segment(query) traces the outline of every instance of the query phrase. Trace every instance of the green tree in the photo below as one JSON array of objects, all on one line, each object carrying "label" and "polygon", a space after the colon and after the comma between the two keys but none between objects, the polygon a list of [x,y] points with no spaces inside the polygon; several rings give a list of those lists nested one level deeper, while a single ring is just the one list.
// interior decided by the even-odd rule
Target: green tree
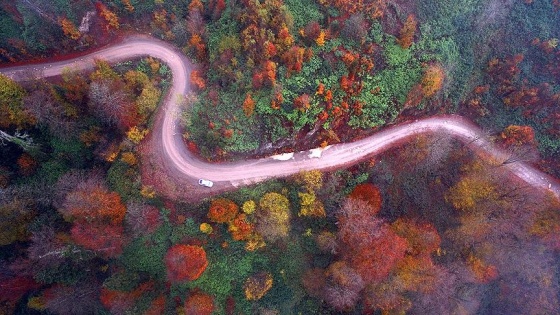
[{"label": "green tree", "polygon": [[32,117],[25,112],[23,108],[23,99],[25,92],[23,88],[17,83],[8,77],[0,73],[0,128],[4,128],[13,127],[20,128],[33,123]]}]

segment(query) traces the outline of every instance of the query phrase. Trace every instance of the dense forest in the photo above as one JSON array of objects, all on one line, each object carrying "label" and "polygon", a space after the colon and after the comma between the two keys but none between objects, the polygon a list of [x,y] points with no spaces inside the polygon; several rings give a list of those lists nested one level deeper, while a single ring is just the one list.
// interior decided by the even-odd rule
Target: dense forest
[{"label": "dense forest", "polygon": [[55,78],[19,81],[0,75],[0,314],[560,314],[560,199],[550,190],[537,189],[515,177],[503,165],[525,161],[560,179],[560,0],[145,0],[14,0],[0,3],[0,68],[79,57],[138,33],[164,40],[181,50],[196,65],[189,78],[193,93],[184,96],[184,110],[179,117],[184,145],[202,160],[214,162],[237,161],[355,141],[394,125],[437,115],[458,114],[482,127],[488,140],[511,155],[505,162],[478,155],[466,144],[445,133],[421,134],[383,153],[346,168],[325,172],[313,170],[232,190],[208,198],[174,199],[152,180],[144,157],[158,110],[174,77],[166,63],[149,56],[116,63],[96,59],[94,68],[81,73],[70,68]]}]

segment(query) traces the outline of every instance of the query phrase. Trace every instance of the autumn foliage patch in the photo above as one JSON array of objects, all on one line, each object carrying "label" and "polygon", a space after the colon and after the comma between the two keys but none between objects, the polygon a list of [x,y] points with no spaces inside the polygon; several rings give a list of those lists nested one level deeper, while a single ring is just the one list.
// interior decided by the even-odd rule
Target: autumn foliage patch
[{"label": "autumn foliage patch", "polygon": [[208,294],[200,292],[196,292],[190,295],[186,300],[184,306],[184,315],[208,315],[212,314],[215,308],[214,305],[214,300],[212,296]]},{"label": "autumn foliage patch", "polygon": [[412,14],[410,14],[407,18],[407,19],[402,28],[400,31],[399,37],[397,41],[400,46],[405,49],[409,48],[412,45],[414,37],[417,27],[417,22],[416,17]]},{"label": "autumn foliage patch", "polygon": [[247,221],[247,216],[244,214],[240,214],[228,225],[228,230],[231,234],[234,240],[245,240],[249,238],[254,229],[253,225]]},{"label": "autumn foliage patch", "polygon": [[370,212],[369,214],[373,216],[377,214],[381,208],[381,204],[382,202],[380,190],[375,185],[368,183],[357,185],[351,193],[349,198],[356,200],[360,200],[365,202],[368,204]]},{"label": "autumn foliage patch", "polygon": [[519,146],[526,144],[531,145],[535,145],[535,134],[533,128],[529,126],[509,125],[511,126],[506,127],[500,135],[506,145],[510,145]]},{"label": "autumn foliage patch", "polygon": [[119,224],[123,221],[126,211],[126,207],[122,204],[120,196],[115,192],[110,192],[101,186],[90,189],[79,189],[68,194],[66,198],[66,201],[63,206],[65,215],[74,218],[82,218],[87,221],[95,221],[104,222],[112,224]]},{"label": "autumn foliage patch", "polygon": [[94,224],[83,221],[76,221],[71,230],[71,234],[72,238],[76,244],[88,249],[95,250],[105,257],[115,257],[121,254],[124,245],[123,230],[123,226],[111,225]]},{"label": "autumn foliage patch", "polygon": [[190,281],[198,279],[205,270],[208,265],[208,262],[206,257],[206,253],[202,247],[191,245],[178,244],[171,247],[167,252],[165,259],[165,264],[167,268],[167,277],[170,282],[175,283],[190,280]]},{"label": "autumn foliage patch", "polygon": [[245,282],[243,286],[245,294],[246,300],[258,300],[262,298],[272,287],[273,283],[273,278],[271,274],[266,272],[261,272],[248,278]]},{"label": "autumn foliage patch", "polygon": [[211,202],[210,208],[208,213],[208,217],[212,222],[221,223],[226,223],[231,221],[235,218],[239,211],[239,207],[232,201],[224,198],[219,198],[221,199],[216,199]]},{"label": "autumn foliage patch", "polygon": [[441,66],[437,65],[430,65],[425,71],[421,84],[422,84],[422,90],[425,97],[429,98],[433,96],[443,87],[443,83],[445,76],[444,70]]}]

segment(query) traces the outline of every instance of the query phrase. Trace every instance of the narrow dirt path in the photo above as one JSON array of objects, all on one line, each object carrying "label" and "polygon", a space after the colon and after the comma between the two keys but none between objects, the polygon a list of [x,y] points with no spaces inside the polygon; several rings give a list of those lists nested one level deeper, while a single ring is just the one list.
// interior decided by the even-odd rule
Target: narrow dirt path
[{"label": "narrow dirt path", "polygon": [[[143,145],[143,178],[149,183],[153,184],[161,194],[171,198],[195,200],[256,183],[268,179],[288,176],[304,170],[332,170],[349,166],[377,155],[401,143],[411,137],[426,133],[447,133],[465,143],[482,158],[506,161],[509,155],[486,140],[481,129],[459,115],[439,116],[401,124],[388,128],[367,138],[355,142],[333,145],[325,148],[266,158],[226,163],[210,163],[199,159],[188,151],[183,142],[177,121],[177,117],[180,111],[180,97],[191,91],[188,78],[193,65],[180,51],[168,43],[144,35],[135,35],[115,44],[81,57],[52,63],[34,64],[0,69],[1,73],[17,81],[25,81],[37,78],[57,76],[66,68],[77,70],[92,69],[95,59],[103,59],[113,63],[148,55],[157,58],[168,65],[173,74],[172,85],[157,113],[150,136]],[[560,186],[556,180],[543,172],[524,162],[517,162],[502,165],[529,185],[537,188],[549,190],[560,197]],[[200,177],[216,182],[214,188],[202,188],[196,184]]]}]

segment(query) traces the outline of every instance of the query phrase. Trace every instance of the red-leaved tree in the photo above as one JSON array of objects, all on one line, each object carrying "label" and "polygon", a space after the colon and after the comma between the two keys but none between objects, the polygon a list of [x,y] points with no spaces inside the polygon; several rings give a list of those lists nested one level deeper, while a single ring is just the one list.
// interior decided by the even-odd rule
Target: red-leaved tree
[{"label": "red-leaved tree", "polygon": [[110,192],[107,188],[102,185],[94,186],[84,185],[66,195],[65,204],[58,210],[69,220],[81,219],[90,222],[97,222],[111,224],[118,224],[122,223],[127,209],[121,201],[120,195],[115,192]]},{"label": "red-leaved tree", "polygon": [[132,291],[120,291],[108,289],[104,287],[101,289],[100,296],[100,300],[104,307],[108,309],[112,314],[125,314],[129,313],[135,302],[140,299],[143,294],[153,289],[153,282],[145,282],[140,285]]},{"label": "red-leaved tree", "polygon": [[167,268],[167,276],[169,281],[173,283],[196,280],[205,270],[208,264],[206,253],[202,247],[193,245],[176,244],[169,249],[165,257],[165,264]]},{"label": "red-leaved tree", "polygon": [[364,184],[360,184],[355,187],[349,196],[352,199],[365,201],[369,206],[369,211],[371,215],[376,215],[381,208],[382,201],[381,196],[380,190],[374,185],[370,183],[366,183]]},{"label": "red-leaved tree", "polygon": [[71,235],[73,240],[76,244],[95,251],[96,251],[106,258],[119,256],[122,252],[124,244],[123,228],[122,226],[99,224],[94,224],[83,221],[75,221],[71,231]]},{"label": "red-leaved tree", "polygon": [[120,255],[124,244],[124,230],[122,224],[126,212],[126,208],[122,202],[119,194],[109,191],[100,179],[95,175],[85,178],[88,175],[75,172],[62,176],[57,185],[58,199],[56,203],[58,210],[66,220],[73,223],[71,234],[72,239],[76,244],[98,252],[104,257],[108,258]]},{"label": "red-leaved tree", "polygon": [[371,205],[366,201],[349,198],[339,212],[337,217],[339,221],[339,237],[342,243],[341,246],[343,256],[350,266],[355,269],[366,282],[379,281],[383,280],[396,266],[398,262],[404,258],[408,245],[405,239],[397,235],[394,231],[390,229],[389,225],[373,215]]},{"label": "red-leaved tree", "polygon": [[184,307],[184,315],[211,315],[215,309],[214,304],[214,300],[212,296],[208,294],[201,292],[197,291],[189,295],[185,302]]},{"label": "red-leaved tree", "polygon": [[132,201],[132,202],[127,203],[127,211],[125,219],[126,226],[129,231],[135,236],[146,235],[154,232],[162,223],[162,219],[159,211],[156,207],[142,203]]}]

